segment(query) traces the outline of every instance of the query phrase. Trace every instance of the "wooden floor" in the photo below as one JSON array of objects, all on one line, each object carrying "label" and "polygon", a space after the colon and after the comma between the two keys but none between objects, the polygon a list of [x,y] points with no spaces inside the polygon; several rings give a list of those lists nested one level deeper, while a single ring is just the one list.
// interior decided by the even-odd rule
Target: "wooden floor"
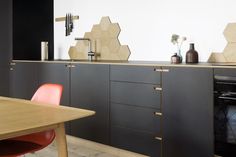
[{"label": "wooden floor", "polygon": [[[71,136],[67,136],[68,148],[69,153],[69,157],[148,157],[143,155],[142,155],[119,149],[105,145],[89,141],[77,138]],[[57,151],[55,145],[55,143],[52,143],[51,145],[44,149],[33,154],[28,154],[24,156],[26,157],[57,157]]]}]

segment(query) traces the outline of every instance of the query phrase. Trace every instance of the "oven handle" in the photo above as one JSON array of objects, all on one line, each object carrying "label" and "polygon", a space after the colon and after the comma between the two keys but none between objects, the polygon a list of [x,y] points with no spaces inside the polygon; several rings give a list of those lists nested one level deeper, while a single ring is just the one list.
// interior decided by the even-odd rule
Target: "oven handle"
[{"label": "oven handle", "polygon": [[216,81],[216,84],[229,85],[236,85],[236,82],[226,82],[220,81]]},{"label": "oven handle", "polygon": [[215,75],[214,78],[217,84],[223,84],[236,85],[236,77],[228,76],[223,76]]},{"label": "oven handle", "polygon": [[236,102],[236,98],[234,97],[223,96],[219,96],[218,98],[228,100],[235,100]]}]

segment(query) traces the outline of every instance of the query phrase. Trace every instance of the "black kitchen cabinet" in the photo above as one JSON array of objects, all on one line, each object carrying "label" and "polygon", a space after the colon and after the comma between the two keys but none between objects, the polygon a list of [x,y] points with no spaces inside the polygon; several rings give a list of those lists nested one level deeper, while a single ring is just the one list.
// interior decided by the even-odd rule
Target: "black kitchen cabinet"
[{"label": "black kitchen cabinet", "polygon": [[111,125],[111,145],[119,148],[147,155],[153,157],[161,157],[161,141],[154,137],[161,137],[161,120],[160,116],[153,115],[156,111],[155,109],[126,105],[122,104],[118,104],[112,103],[111,106],[110,113],[111,117],[110,121]]},{"label": "black kitchen cabinet", "polygon": [[37,69],[39,85],[41,85],[45,83],[49,83],[60,84],[63,86],[63,92],[61,100],[61,104],[67,106],[69,106],[70,102],[69,89],[70,91],[70,70],[67,64],[55,63],[45,63],[39,62],[41,63],[37,63]]},{"label": "black kitchen cabinet", "polygon": [[3,96],[9,96],[9,67],[1,67],[0,65],[0,75],[1,73],[0,82],[0,95]]},{"label": "black kitchen cabinet", "polygon": [[5,96],[9,96],[9,62],[11,58],[12,50],[12,0],[1,0],[0,3],[0,20],[1,18],[0,27],[0,51],[0,75],[1,73],[0,82],[0,95]]},{"label": "black kitchen cabinet", "polygon": [[[63,88],[62,96],[60,104],[62,105],[69,106],[70,102],[70,95],[69,97],[70,89],[70,69],[68,65],[69,64],[53,63],[45,63],[39,62],[41,63],[37,63],[37,67],[38,79],[39,85],[41,85],[47,83],[60,84],[64,87]],[[70,134],[70,122],[66,122],[66,133],[69,134]]]},{"label": "black kitchen cabinet", "polygon": [[170,70],[167,72],[163,72],[162,79],[162,101],[163,123],[163,157],[214,157],[213,130],[213,70],[208,68],[204,68],[166,67],[162,67]]},{"label": "black kitchen cabinet", "polygon": [[140,83],[159,84],[161,79],[160,74],[160,72],[156,71],[160,67],[144,66],[133,66],[115,65],[111,65],[111,72],[110,76],[112,81],[120,81],[129,82]]},{"label": "black kitchen cabinet", "polygon": [[71,106],[74,107],[88,109],[92,110],[96,112],[95,116],[90,117],[71,122],[71,135],[102,143],[107,144],[109,143],[109,65],[104,65],[96,64],[98,65],[86,64],[73,64],[71,70]]},{"label": "black kitchen cabinet", "polygon": [[161,157],[161,129],[162,131],[161,122],[161,78],[160,67],[144,66],[132,66],[112,65],[110,69],[110,122],[111,144],[112,146],[147,155],[153,157]]},{"label": "black kitchen cabinet", "polygon": [[149,84],[143,83],[145,84],[140,83],[122,82],[112,81],[110,84],[112,89],[110,97],[112,102],[134,105],[138,106],[156,108],[158,111],[160,108],[160,91],[158,91],[154,89],[157,85]]},{"label": "black kitchen cabinet", "polygon": [[[93,116],[70,122],[67,126],[67,133],[71,135],[135,152],[154,157],[212,157],[214,153],[213,110],[213,68],[183,67],[166,67],[123,65],[96,64],[76,63],[33,62],[24,62],[18,61],[10,65],[10,92],[12,97],[30,99],[40,84],[46,83],[58,83],[64,85],[62,104],[73,107],[93,110],[97,113]],[[222,73],[222,69],[215,69],[215,74]]]},{"label": "black kitchen cabinet", "polygon": [[11,63],[10,74],[10,96],[15,98],[19,98],[26,99],[30,100],[33,95],[38,88],[38,80],[37,69],[37,65],[36,63],[28,62],[20,62],[14,63],[15,62]]},{"label": "black kitchen cabinet", "polygon": [[11,58],[12,52],[12,0],[1,0],[0,3],[0,17],[1,21],[0,26],[0,44],[0,66],[4,66],[9,65],[9,62]]},{"label": "black kitchen cabinet", "polygon": [[155,133],[145,132],[140,131],[127,128],[123,127],[113,126],[111,126],[111,133],[112,131],[111,138],[112,146],[114,146],[118,148],[124,149],[135,152],[147,155],[153,157],[161,157],[161,141],[154,138],[155,137]]}]

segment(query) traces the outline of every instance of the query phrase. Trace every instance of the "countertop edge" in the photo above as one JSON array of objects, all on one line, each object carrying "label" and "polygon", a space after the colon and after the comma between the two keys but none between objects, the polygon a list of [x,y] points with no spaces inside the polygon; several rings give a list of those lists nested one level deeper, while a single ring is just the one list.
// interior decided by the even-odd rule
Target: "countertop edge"
[{"label": "countertop edge", "polygon": [[236,68],[236,62],[235,65],[223,65],[223,63],[219,63],[217,66],[218,63],[210,63],[204,62],[193,64],[188,64],[184,63],[178,64],[171,64],[170,62],[166,61],[79,61],[53,60],[47,60],[43,61],[39,60],[12,60],[12,62],[17,63],[52,63],[71,64],[103,64],[108,65],[106,64],[113,65],[121,65],[140,66],[144,66],[167,67],[186,67],[205,68]]}]

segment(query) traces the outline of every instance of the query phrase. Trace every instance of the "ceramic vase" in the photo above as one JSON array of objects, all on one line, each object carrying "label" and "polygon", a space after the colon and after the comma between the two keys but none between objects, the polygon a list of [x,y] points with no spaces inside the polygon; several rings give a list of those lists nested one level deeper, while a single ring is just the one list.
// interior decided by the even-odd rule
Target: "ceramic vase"
[{"label": "ceramic vase", "polygon": [[198,53],[195,49],[194,47],[194,43],[190,43],[190,49],[187,51],[186,56],[186,63],[198,63]]}]

